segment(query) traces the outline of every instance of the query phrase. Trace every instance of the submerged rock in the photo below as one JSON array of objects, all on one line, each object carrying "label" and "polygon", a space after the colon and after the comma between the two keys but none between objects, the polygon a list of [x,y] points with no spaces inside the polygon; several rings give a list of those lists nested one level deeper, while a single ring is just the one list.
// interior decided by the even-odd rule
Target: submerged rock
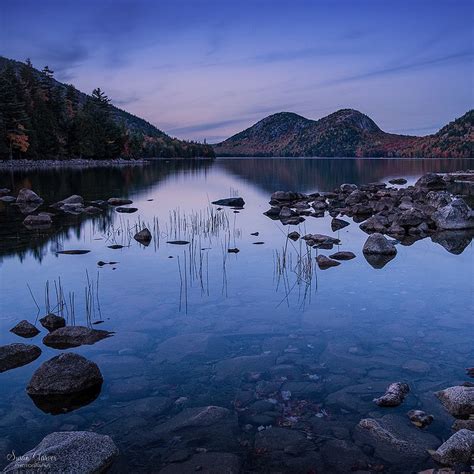
[{"label": "submerged rock", "polygon": [[437,462],[444,465],[452,466],[458,464],[462,464],[469,465],[472,461],[474,454],[474,432],[467,429],[461,429],[454,434],[435,451],[431,453],[432,458]]},{"label": "submerged rock", "polygon": [[212,202],[212,204],[221,206],[236,207],[240,207],[238,208],[244,207],[245,203],[245,201],[240,197],[231,197],[233,198],[228,198],[217,200]]},{"label": "submerged rock", "polygon": [[14,343],[0,347],[0,373],[15,368],[23,366],[37,359],[41,354],[41,349],[34,345],[30,345],[19,343]]},{"label": "submerged rock", "polygon": [[65,326],[66,322],[64,318],[60,316],[58,316],[52,313],[49,313],[49,314],[45,316],[39,320],[42,326],[46,328],[50,332]]},{"label": "submerged rock", "polygon": [[397,250],[393,243],[387,239],[380,233],[375,233],[370,235],[366,241],[363,248],[363,253],[367,255],[381,255],[392,256],[397,254]]},{"label": "submerged rock", "polygon": [[326,256],[322,255],[318,255],[316,258],[316,261],[320,269],[323,270],[340,265],[340,262],[331,259]]},{"label": "submerged rock", "polygon": [[167,241],[168,244],[179,245],[186,245],[190,243],[189,241],[181,240],[176,240],[172,241]]},{"label": "submerged rock", "polygon": [[42,203],[43,199],[30,189],[22,188],[19,192],[16,201],[18,203]]},{"label": "submerged rock", "polygon": [[103,381],[102,375],[97,365],[84,357],[74,353],[67,352],[54,357],[41,365],[34,373],[27,387],[27,393],[30,395],[39,395],[43,396],[54,395],[62,395],[81,392],[102,385]]},{"label": "submerged rock", "polygon": [[400,405],[410,390],[408,384],[400,382],[396,382],[391,384],[387,387],[386,392],[382,397],[376,398],[373,400],[378,406],[387,407],[392,407]]},{"label": "submerged rock", "polygon": [[433,420],[434,419],[432,415],[429,415],[425,412],[421,410],[410,410],[407,414],[407,415],[412,423],[416,426],[420,428],[423,428],[431,424]]},{"label": "submerged rock", "polygon": [[356,257],[356,256],[353,252],[347,251],[340,251],[330,255],[331,260],[332,259],[337,260],[350,260]]},{"label": "submerged rock", "polygon": [[229,248],[228,251],[228,253],[238,253],[241,251],[237,248]]},{"label": "submerged rock", "polygon": [[457,198],[450,203],[433,213],[431,217],[439,230],[461,230],[474,228],[474,213],[462,198]]},{"label": "submerged rock", "polygon": [[[112,439],[108,436],[88,431],[65,431],[63,432],[55,432],[48,435],[35,447],[21,456],[4,468],[4,473],[33,472],[28,466],[38,464],[34,472],[47,472],[53,474],[93,474],[106,472],[112,464],[119,451]],[[42,465],[48,465],[42,469]]]},{"label": "submerged rock", "polygon": [[454,431],[458,431],[462,429],[467,429],[473,431],[474,431],[474,419],[473,418],[469,419],[456,419],[451,428]]},{"label": "submerged rock", "polygon": [[114,206],[120,206],[132,204],[133,202],[132,200],[121,198],[109,198],[107,202],[109,205]]},{"label": "submerged rock", "polygon": [[198,471],[208,474],[239,474],[241,471],[241,461],[239,457],[232,453],[214,452],[204,452],[193,455],[188,461],[186,456],[183,462],[174,462],[166,466],[158,472],[160,474],[193,474]]},{"label": "submerged rock", "polygon": [[[401,466],[413,468],[414,463],[418,464],[428,457],[427,449],[432,449],[439,444],[439,440],[431,434],[420,430],[416,430],[408,425],[402,418],[395,415],[386,415],[379,419],[366,418],[361,420],[356,427],[354,431],[354,437],[357,444],[361,446],[368,446],[372,448],[375,456],[391,463],[395,464],[400,471],[405,472],[405,469],[400,469]],[[411,472],[412,468],[407,471]]]},{"label": "submerged rock", "polygon": [[225,408],[217,406],[205,406],[201,407],[187,408],[166,422],[159,425],[155,428],[157,433],[171,432],[190,427],[204,427],[218,423],[223,419],[231,415],[231,412]]},{"label": "submerged rock", "polygon": [[125,247],[126,246],[118,244],[115,244],[108,246],[108,248],[113,249],[121,249]]},{"label": "submerged rock", "polygon": [[145,228],[138,232],[134,235],[134,239],[140,243],[145,246],[149,245],[152,239],[152,235],[148,228],[145,227]]},{"label": "submerged rock", "polygon": [[92,329],[82,326],[66,326],[55,330],[43,338],[43,343],[47,346],[59,349],[63,349],[81,346],[82,345],[92,345],[101,340],[111,336],[113,333],[108,331]]},{"label": "submerged rock", "polygon": [[474,415],[474,387],[460,386],[454,386],[434,393],[449,413],[456,417]]},{"label": "submerged rock", "polygon": [[22,320],[9,331],[21,337],[27,338],[31,338],[37,335],[40,331],[32,324],[26,320]]},{"label": "submerged rock", "polygon": [[0,201],[6,203],[11,203],[16,202],[16,198],[14,196],[10,196],[6,195],[8,196],[2,196],[0,197]]}]

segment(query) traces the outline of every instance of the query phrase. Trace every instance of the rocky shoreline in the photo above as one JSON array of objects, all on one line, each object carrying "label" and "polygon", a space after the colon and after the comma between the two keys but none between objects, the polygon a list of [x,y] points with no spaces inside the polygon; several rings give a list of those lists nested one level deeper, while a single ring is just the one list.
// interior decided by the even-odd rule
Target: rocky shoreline
[{"label": "rocky shoreline", "polygon": [[142,166],[148,164],[149,161],[142,159],[124,159],[120,158],[111,160],[104,160],[82,159],[76,158],[78,159],[64,160],[0,160],[0,171],[40,169],[63,168],[92,168],[124,166]]}]

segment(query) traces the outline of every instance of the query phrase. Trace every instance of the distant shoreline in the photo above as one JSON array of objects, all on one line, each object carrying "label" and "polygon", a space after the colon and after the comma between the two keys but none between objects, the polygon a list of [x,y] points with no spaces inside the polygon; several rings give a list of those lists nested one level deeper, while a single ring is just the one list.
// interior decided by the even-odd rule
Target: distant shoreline
[{"label": "distant shoreline", "polygon": [[143,159],[131,160],[121,159],[105,160],[83,159],[72,159],[68,160],[0,160],[0,171],[13,170],[43,169],[62,168],[94,168],[105,167],[142,166],[148,164],[150,161]]}]

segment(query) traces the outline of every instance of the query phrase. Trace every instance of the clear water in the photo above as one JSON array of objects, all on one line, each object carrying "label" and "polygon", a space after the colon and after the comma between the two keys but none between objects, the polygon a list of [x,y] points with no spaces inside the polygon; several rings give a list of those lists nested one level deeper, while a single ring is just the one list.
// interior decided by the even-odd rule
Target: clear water
[{"label": "clear water", "polygon": [[[0,374],[0,466],[7,465],[7,452],[22,453],[36,445],[47,433],[60,430],[90,430],[111,435],[122,452],[113,470],[119,472],[155,472],[171,461],[188,457],[199,448],[238,454],[246,471],[308,472],[343,472],[348,467],[340,464],[326,443],[341,438],[350,446],[357,444],[353,429],[361,418],[394,414],[417,434],[405,415],[414,406],[435,415],[435,421],[427,430],[441,441],[449,437],[452,420],[433,395],[434,391],[466,380],[465,368],[473,364],[473,248],[469,238],[455,254],[428,238],[409,246],[399,246],[396,258],[378,271],[367,263],[361,252],[366,236],[355,223],[333,234],[329,217],[308,219],[298,227],[285,227],[263,215],[273,190],[328,191],[345,182],[360,184],[405,176],[410,184],[427,171],[451,171],[473,167],[474,160],[427,160],[219,159],[215,161],[157,161],[147,166],[82,170],[73,169],[0,173],[0,186],[16,190],[30,186],[50,204],[75,193],[87,199],[130,198],[139,211],[133,214],[118,214],[110,207],[105,216],[69,221],[46,232],[25,231],[16,210],[0,203],[0,343],[25,342],[8,331],[19,319],[34,321],[45,314],[45,284],[49,280],[51,307],[56,305],[54,285],[60,281],[66,295],[75,292],[75,324],[87,325],[84,294],[88,276],[100,290],[90,321],[105,320],[97,328],[115,331],[115,335],[92,346],[70,349],[98,363],[105,380],[98,399],[72,412],[55,416],[41,412],[24,390],[36,367],[59,352],[41,344],[45,331],[31,340],[43,349],[41,357],[29,365]],[[160,437],[156,427],[185,408],[218,404],[238,414],[238,420],[227,426],[190,429]],[[308,260],[305,245],[286,241],[288,230],[335,235],[341,239],[340,250],[352,250],[358,257],[323,272],[314,265],[315,250]],[[260,422],[299,431],[310,438],[311,447],[298,455],[255,449],[253,444]],[[277,398],[279,412],[254,418],[241,399],[255,394],[258,380],[279,381],[276,393],[259,398]],[[412,390],[402,407],[381,410],[371,402],[390,381],[407,380]],[[247,204],[239,213],[209,205],[214,199],[241,195]],[[260,356],[261,366],[254,369],[246,362],[234,372],[220,361],[248,355]],[[145,248],[130,237],[145,222],[155,235],[151,245]],[[368,455],[371,462],[398,473],[405,460],[389,463],[359,449],[361,459]],[[57,255],[59,249],[88,249],[86,255]],[[432,467],[430,458],[422,455],[414,469]],[[192,244],[181,246],[167,244],[167,240],[190,240]],[[118,251],[107,248],[113,242],[126,246]],[[119,263],[97,267],[99,260]],[[291,391],[290,400],[285,401],[281,391]],[[227,253],[228,247],[241,250],[236,254]],[[40,308],[39,313],[29,289]]]}]

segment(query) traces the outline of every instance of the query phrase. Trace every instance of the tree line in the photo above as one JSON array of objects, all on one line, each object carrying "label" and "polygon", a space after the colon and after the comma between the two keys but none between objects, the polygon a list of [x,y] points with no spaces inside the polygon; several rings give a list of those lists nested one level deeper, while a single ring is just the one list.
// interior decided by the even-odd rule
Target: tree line
[{"label": "tree line", "polygon": [[[0,159],[67,159],[76,158],[99,159],[159,157],[214,157],[212,147],[194,142],[189,142],[171,138],[148,124],[147,130],[141,130],[137,123],[133,126],[117,113],[106,94],[99,88],[94,89],[90,96],[84,96],[72,85],[64,85],[54,80],[54,73],[47,65],[40,71],[34,68],[30,60],[25,63],[17,67],[10,60],[0,72]],[[129,120],[142,121],[127,113]]]}]

